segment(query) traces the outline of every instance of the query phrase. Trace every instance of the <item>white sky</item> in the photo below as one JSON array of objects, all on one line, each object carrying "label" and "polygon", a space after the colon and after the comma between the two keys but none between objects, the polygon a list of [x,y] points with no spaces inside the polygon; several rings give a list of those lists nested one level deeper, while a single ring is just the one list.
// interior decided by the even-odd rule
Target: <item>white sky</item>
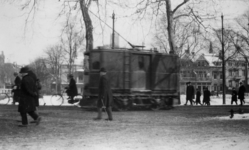
[{"label": "white sky", "polygon": [[[37,57],[44,56],[44,50],[49,46],[58,43],[63,21],[63,18],[55,20],[58,14],[61,9],[61,3],[57,0],[44,0],[44,2],[40,4],[40,9],[37,13],[35,17],[35,22],[29,23],[25,33],[24,28],[26,16],[21,16],[23,13],[17,5],[4,3],[5,2],[0,1],[0,52],[3,51],[6,57],[6,62],[16,63],[20,65],[28,64]],[[149,48],[151,44],[151,36],[152,32],[149,28],[148,23],[146,25],[146,21],[134,24],[134,20],[127,18],[118,18],[115,25],[118,32],[129,41],[133,44],[140,45],[144,42],[146,47]],[[217,22],[213,23],[217,26],[221,25],[220,24],[220,16],[223,11],[225,19],[230,19],[225,22],[225,24],[231,21],[235,17],[243,13],[249,6],[239,0],[219,0],[217,4],[223,4],[222,5],[217,5],[218,11],[217,18]],[[104,33],[102,33],[97,28],[101,24],[98,22],[94,22],[95,29],[94,34],[94,46],[100,46],[104,44],[109,44],[111,30],[108,27],[104,26]],[[127,13],[126,11],[116,7],[107,9],[106,22],[112,27],[112,21],[110,16],[112,15],[113,11],[115,11],[117,17],[123,16]],[[120,45],[123,46],[129,47],[127,43],[119,37]],[[174,6],[177,2],[174,0],[172,0]],[[208,12],[208,9],[204,10]]]}]

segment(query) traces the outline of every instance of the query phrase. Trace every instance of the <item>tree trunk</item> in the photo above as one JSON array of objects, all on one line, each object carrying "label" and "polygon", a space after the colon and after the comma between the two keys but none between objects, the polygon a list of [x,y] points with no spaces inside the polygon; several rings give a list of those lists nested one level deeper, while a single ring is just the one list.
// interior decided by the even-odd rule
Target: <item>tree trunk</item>
[{"label": "tree trunk", "polygon": [[93,28],[91,19],[89,14],[88,7],[86,5],[85,0],[80,0],[80,5],[82,13],[85,26],[86,34],[86,52],[88,52],[93,49]]},{"label": "tree trunk", "polygon": [[247,68],[248,64],[248,60],[246,56],[244,57],[246,61],[245,66],[245,83],[244,84],[246,88],[246,91],[249,89],[247,88],[248,86],[248,71],[247,73],[248,69]]},{"label": "tree trunk", "polygon": [[168,53],[172,54],[175,54],[175,41],[174,37],[173,24],[173,12],[171,6],[171,0],[166,0],[166,4],[167,18],[168,28],[167,26],[168,34],[168,39],[170,48],[170,52]]}]

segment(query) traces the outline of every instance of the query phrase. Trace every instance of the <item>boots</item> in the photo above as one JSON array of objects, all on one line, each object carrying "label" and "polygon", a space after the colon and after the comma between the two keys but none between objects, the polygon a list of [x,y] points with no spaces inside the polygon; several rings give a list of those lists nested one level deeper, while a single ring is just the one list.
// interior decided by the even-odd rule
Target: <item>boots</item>
[{"label": "boots", "polygon": [[107,109],[108,119],[110,121],[114,120],[113,119],[112,114],[112,107],[108,107]]},{"label": "boots", "polygon": [[94,118],[94,120],[101,120],[102,118],[102,108],[97,108],[98,114],[97,118]]}]

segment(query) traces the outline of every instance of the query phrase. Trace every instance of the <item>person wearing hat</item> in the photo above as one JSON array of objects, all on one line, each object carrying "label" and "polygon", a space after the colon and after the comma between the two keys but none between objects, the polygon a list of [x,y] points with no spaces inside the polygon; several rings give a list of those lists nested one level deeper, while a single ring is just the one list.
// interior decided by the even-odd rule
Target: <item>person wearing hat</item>
[{"label": "person wearing hat", "polygon": [[187,82],[186,85],[187,85],[186,90],[186,102],[185,104],[186,106],[189,100],[191,105],[192,105],[193,100],[195,96],[195,92],[194,88],[191,84],[191,82]]},{"label": "person wearing hat", "polygon": [[68,103],[69,103],[73,104],[74,102],[74,97],[78,95],[77,87],[76,85],[76,81],[74,79],[72,74],[68,74],[67,77],[69,81],[69,83],[68,87],[64,88],[66,89],[66,92],[69,97]]},{"label": "person wearing hat", "polygon": [[20,90],[21,78],[19,77],[17,72],[14,72],[13,74],[15,78],[14,81],[14,85],[12,86],[13,100],[13,105],[15,105],[15,102],[19,102],[20,92]]},{"label": "person wearing hat", "polygon": [[211,93],[208,88],[209,87],[204,87],[203,96],[203,105],[211,106],[210,105],[210,99]]},{"label": "person wearing hat", "polygon": [[97,118],[95,118],[95,120],[99,120],[102,119],[102,108],[105,107],[108,115],[108,118],[106,120],[112,121],[113,120],[112,111],[112,106],[113,102],[112,91],[111,89],[109,80],[106,75],[106,71],[105,68],[101,68],[100,71],[99,89],[99,96],[97,104],[98,114]]},{"label": "person wearing hat", "polygon": [[245,103],[244,98],[245,100],[245,95],[244,97],[246,89],[242,82],[240,82],[240,86],[238,92],[238,99],[240,99],[240,104],[242,107],[243,103]]},{"label": "person wearing hat", "polygon": [[40,123],[41,119],[41,118],[36,112],[36,108],[35,99],[37,95],[35,85],[36,87],[35,81],[29,73],[29,69],[25,67],[24,67],[22,68],[21,68],[19,73],[21,74],[22,78],[20,88],[20,98],[19,103],[18,110],[20,113],[22,120],[22,125],[19,125],[19,127],[27,127],[28,123],[27,114],[28,114],[35,120],[37,125]]}]

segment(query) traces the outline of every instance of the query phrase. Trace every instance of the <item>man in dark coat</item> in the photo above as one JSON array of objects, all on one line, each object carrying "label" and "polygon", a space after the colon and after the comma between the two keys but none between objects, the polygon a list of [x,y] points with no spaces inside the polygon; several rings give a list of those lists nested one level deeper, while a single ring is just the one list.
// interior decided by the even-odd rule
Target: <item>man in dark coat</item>
[{"label": "man in dark coat", "polygon": [[245,104],[244,98],[245,100],[245,95],[244,97],[246,89],[244,85],[243,86],[242,82],[240,82],[240,86],[238,92],[238,97],[240,100],[241,106],[242,106],[244,102]]},{"label": "man in dark coat", "polygon": [[196,105],[200,104],[201,105],[202,105],[200,100],[201,94],[200,90],[197,88],[196,91],[197,91],[196,94]]},{"label": "man in dark coat", "polygon": [[22,118],[22,125],[18,125],[21,127],[27,127],[28,124],[27,113],[35,120],[37,125],[40,123],[41,119],[41,117],[39,117],[35,111],[36,111],[35,98],[37,95],[36,91],[35,90],[35,81],[29,74],[29,70],[26,68],[21,68],[20,73],[22,77],[21,85],[20,88],[21,88],[20,99],[18,110],[19,111]]},{"label": "man in dark coat", "polygon": [[15,105],[15,102],[19,102],[20,96],[20,92],[21,78],[19,77],[17,72],[13,72],[15,73],[13,74],[15,77],[14,84],[12,88],[13,96],[13,105]]},{"label": "man in dark coat", "polygon": [[[36,75],[30,68],[26,67],[28,70],[29,75],[32,77],[35,82],[36,85],[36,81],[37,83],[39,79],[38,79]],[[37,94],[36,93],[37,96],[35,98],[35,104],[38,110],[39,104],[39,88],[38,90],[37,86],[35,86],[35,91]]]},{"label": "man in dark coat", "polygon": [[233,87],[232,92],[231,103],[232,105],[234,101],[235,102],[237,106],[237,94],[238,96],[236,89],[234,88]]},{"label": "man in dark coat", "polygon": [[189,100],[191,105],[192,105],[195,93],[194,86],[191,85],[191,82],[187,82],[186,85],[187,85],[186,90],[186,101],[185,105],[187,105],[187,103]]},{"label": "man in dark coat", "polygon": [[209,87],[205,87],[204,89],[203,96],[203,104],[207,104],[205,105],[210,106],[210,99],[211,93],[208,88]]},{"label": "man in dark coat", "polygon": [[68,77],[69,83],[68,87],[64,88],[66,89],[66,92],[69,97],[69,101],[68,102],[72,104],[74,103],[74,97],[78,95],[77,86],[76,85],[76,81],[74,79],[72,74],[68,74],[67,79]]},{"label": "man in dark coat", "polygon": [[105,119],[111,121],[113,120],[112,113],[112,107],[113,101],[112,92],[109,81],[106,75],[106,71],[105,68],[101,68],[100,70],[100,74],[99,89],[99,96],[97,104],[98,111],[98,115],[96,119],[97,120],[103,119],[102,118],[102,108],[105,107],[108,115],[108,119]]}]

